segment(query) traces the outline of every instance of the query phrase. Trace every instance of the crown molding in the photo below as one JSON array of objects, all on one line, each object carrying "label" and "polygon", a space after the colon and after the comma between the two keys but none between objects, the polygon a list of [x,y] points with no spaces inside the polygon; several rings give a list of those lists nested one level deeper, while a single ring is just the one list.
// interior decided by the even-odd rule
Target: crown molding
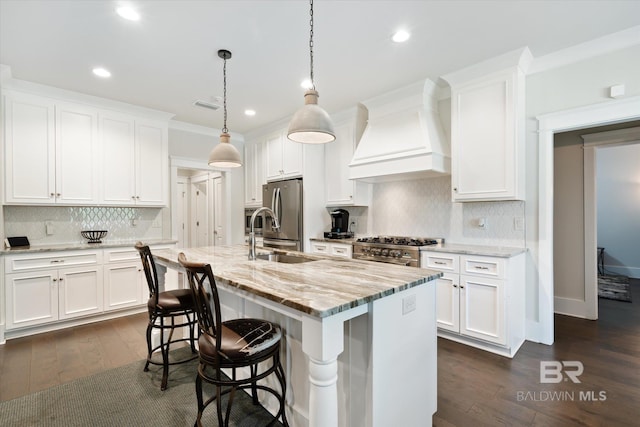
[{"label": "crown molding", "polygon": [[[212,128],[204,126],[176,120],[169,120],[169,130],[176,130],[214,137],[218,137],[222,132],[221,130],[216,128]],[[244,141],[245,139],[243,134],[236,133],[234,132],[230,132],[231,139],[235,141]]]}]

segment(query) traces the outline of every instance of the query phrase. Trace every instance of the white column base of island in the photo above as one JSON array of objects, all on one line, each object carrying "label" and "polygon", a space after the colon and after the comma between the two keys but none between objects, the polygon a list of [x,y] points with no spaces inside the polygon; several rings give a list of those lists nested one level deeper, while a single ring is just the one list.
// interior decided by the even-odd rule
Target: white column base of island
[{"label": "white column base of island", "polygon": [[[430,270],[361,261],[339,260],[298,254],[319,260],[313,262],[285,265],[264,261],[246,261],[246,247],[241,246],[242,261],[230,260],[240,250],[235,247],[183,249],[188,259],[211,263],[219,288],[238,297],[245,302],[235,303],[252,311],[247,304],[254,304],[272,311],[268,316],[285,316],[301,324],[301,335],[289,336],[285,329],[285,340],[300,342],[302,353],[292,352],[290,363],[299,364],[303,352],[306,356],[308,367],[308,384],[300,378],[287,378],[287,383],[296,387],[287,391],[289,422],[292,427],[385,427],[393,426],[412,427],[430,426],[437,406],[437,357],[435,280],[441,274]],[[177,259],[178,250],[165,250],[154,254],[158,265],[180,269]],[[296,408],[308,387],[308,415]],[[342,383],[348,382],[348,390],[339,389],[339,372],[347,373],[349,379],[343,378]],[[345,340],[349,346],[347,354],[348,368],[339,358],[345,349]],[[217,266],[215,254],[221,259]]]}]

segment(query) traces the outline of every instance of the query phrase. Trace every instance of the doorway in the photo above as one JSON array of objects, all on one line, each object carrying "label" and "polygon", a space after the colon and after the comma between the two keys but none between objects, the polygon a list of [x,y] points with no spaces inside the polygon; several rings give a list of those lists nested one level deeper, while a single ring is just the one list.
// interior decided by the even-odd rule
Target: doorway
[{"label": "doorway", "polygon": [[531,243],[536,270],[537,286],[537,321],[528,322],[528,336],[535,341],[550,345],[554,342],[554,305],[553,224],[553,184],[554,180],[553,161],[553,147],[554,133],[593,126],[636,120],[640,119],[640,97],[631,97],[625,99],[606,102],[538,116],[538,181],[537,185],[538,197],[536,231]]},{"label": "doorway", "polygon": [[[597,152],[608,147],[628,144],[639,138],[640,128],[633,128],[640,125],[640,120],[612,125],[580,129],[554,134],[554,234],[553,238],[554,282],[554,304],[556,313],[594,320],[598,318],[598,275],[597,268],[598,246],[602,246],[597,240],[597,189],[596,176],[602,183],[603,177],[620,172],[609,168],[604,168],[596,173],[596,164]],[[613,194],[615,188],[608,191]]]}]

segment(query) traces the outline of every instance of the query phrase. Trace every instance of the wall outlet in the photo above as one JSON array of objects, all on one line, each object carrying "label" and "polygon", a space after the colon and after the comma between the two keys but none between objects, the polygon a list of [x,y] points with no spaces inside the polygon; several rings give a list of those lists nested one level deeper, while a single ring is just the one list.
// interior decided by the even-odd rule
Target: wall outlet
[{"label": "wall outlet", "polygon": [[54,234],[55,232],[54,226],[52,221],[45,221],[45,231],[47,236],[50,236]]},{"label": "wall outlet", "polygon": [[349,231],[356,233],[357,227],[357,221],[355,220],[351,220],[349,228]]},{"label": "wall outlet", "polygon": [[487,225],[486,218],[479,218],[478,221],[478,227],[482,229],[485,229]]},{"label": "wall outlet", "polygon": [[402,299],[402,314],[405,315],[411,312],[416,310],[416,296],[415,294],[406,297]]},{"label": "wall outlet", "polygon": [[522,217],[514,217],[514,230],[519,231],[523,231],[524,229],[524,218]]},{"label": "wall outlet", "polygon": [[161,228],[162,226],[162,220],[160,218],[156,218],[153,222],[152,224],[152,228]]},{"label": "wall outlet", "polygon": [[138,224],[138,219],[135,218],[131,220],[131,225],[132,227],[136,227]]}]

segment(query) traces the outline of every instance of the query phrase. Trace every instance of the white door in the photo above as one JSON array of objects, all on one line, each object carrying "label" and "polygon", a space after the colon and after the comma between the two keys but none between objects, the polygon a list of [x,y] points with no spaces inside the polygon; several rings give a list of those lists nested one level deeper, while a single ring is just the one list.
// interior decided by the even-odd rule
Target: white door
[{"label": "white door", "polygon": [[459,314],[460,301],[459,300],[459,275],[456,274],[444,273],[442,277],[436,280],[437,308],[437,326],[442,329],[458,333],[460,331]]},{"label": "white door", "polygon": [[141,304],[141,297],[143,293],[140,289],[142,285],[142,267],[140,261],[132,261],[132,262],[113,264],[115,265],[106,264],[104,272],[104,311],[135,306]]},{"label": "white door", "polygon": [[5,194],[7,202],[14,203],[38,203],[47,204],[54,203],[55,189],[55,132],[54,115],[55,107],[53,101],[43,98],[27,95],[13,95],[5,97],[5,123],[6,163],[5,177],[6,181]]},{"label": "white door", "polygon": [[500,280],[462,275],[460,275],[460,333],[473,337],[500,344],[506,344],[505,306],[504,295],[504,283]]},{"label": "white door", "polygon": [[209,238],[208,210],[207,181],[194,182],[192,183],[191,192],[191,214],[191,246],[199,247],[210,245]]},{"label": "white door", "polygon": [[212,179],[213,197],[212,196],[213,204],[213,220],[212,222],[214,226],[213,235],[213,245],[222,245],[225,243],[223,230],[224,230],[223,208],[222,187],[222,177],[217,177]]},{"label": "white door", "polygon": [[76,317],[95,313],[99,313],[103,311],[103,278],[102,267],[93,266],[93,267],[66,268],[59,271],[58,279],[59,297],[59,318],[63,319]]},{"label": "white door", "polygon": [[99,120],[102,150],[102,167],[104,171],[102,183],[102,197],[103,203],[120,205],[127,204],[135,204],[135,155],[134,132],[134,123],[131,118],[123,115],[100,114]]},{"label": "white door", "polygon": [[99,175],[97,130],[98,132],[97,111],[73,104],[59,104],[56,108],[56,197],[57,203],[94,204],[99,201],[98,192],[98,179]]},{"label": "white door", "polygon": [[7,275],[6,285],[7,307],[6,319],[7,329],[36,325],[47,323],[58,319],[58,304],[57,271],[53,270],[47,270],[40,272],[19,273]]},{"label": "white door", "polygon": [[189,216],[188,201],[189,203],[188,192],[188,181],[180,176],[177,185],[177,195],[176,193],[177,203],[176,221],[177,231],[177,248],[183,248],[190,246],[187,222]]}]

